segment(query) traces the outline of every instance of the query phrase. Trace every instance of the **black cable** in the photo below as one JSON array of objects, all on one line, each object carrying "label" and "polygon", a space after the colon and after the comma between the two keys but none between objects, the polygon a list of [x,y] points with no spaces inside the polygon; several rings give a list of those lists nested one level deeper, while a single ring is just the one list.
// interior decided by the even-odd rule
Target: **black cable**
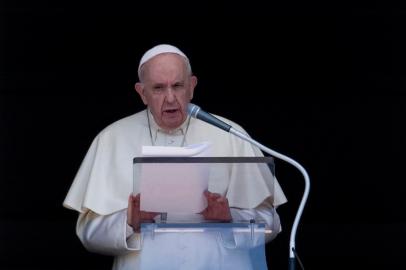
[{"label": "black cable", "polygon": [[294,253],[297,260],[299,264],[301,269],[304,270],[304,268],[303,264],[300,259],[297,252],[296,252],[295,248],[292,248],[293,253]]}]

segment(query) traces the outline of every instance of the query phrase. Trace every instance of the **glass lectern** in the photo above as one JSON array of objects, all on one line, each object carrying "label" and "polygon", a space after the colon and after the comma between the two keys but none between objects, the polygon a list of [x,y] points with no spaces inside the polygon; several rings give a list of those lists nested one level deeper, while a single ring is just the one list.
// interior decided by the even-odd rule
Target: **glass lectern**
[{"label": "glass lectern", "polygon": [[[141,193],[141,210],[159,213],[153,223],[142,223],[141,228],[141,248],[139,252],[149,256],[140,256],[140,268],[149,270],[160,269],[208,269],[212,270],[267,269],[265,252],[266,234],[273,232],[272,224],[250,217],[248,209],[252,209],[265,200],[272,204],[274,188],[274,161],[272,157],[142,157],[133,159],[134,186],[133,194]],[[232,212],[233,220],[229,222],[218,222],[204,219],[199,213],[206,208],[207,202],[203,194],[204,190],[227,196]]]}]

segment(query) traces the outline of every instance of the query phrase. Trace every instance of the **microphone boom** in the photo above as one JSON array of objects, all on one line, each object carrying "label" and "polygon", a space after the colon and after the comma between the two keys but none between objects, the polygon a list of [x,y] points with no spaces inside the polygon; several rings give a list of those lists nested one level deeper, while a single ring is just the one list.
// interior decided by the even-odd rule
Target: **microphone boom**
[{"label": "microphone boom", "polygon": [[294,160],[265,146],[254,140],[245,134],[233,128],[227,124],[210,114],[201,110],[199,106],[190,103],[188,106],[188,114],[192,117],[199,119],[231,133],[236,136],[258,147],[258,148],[274,157],[281,159],[297,168],[302,174],[304,178],[305,182],[305,188],[298,210],[293,223],[291,232],[290,236],[289,251],[289,270],[295,270],[295,248],[296,244],[295,242],[297,230],[301,216],[303,212],[310,190],[310,178],[307,172],[304,167]]}]

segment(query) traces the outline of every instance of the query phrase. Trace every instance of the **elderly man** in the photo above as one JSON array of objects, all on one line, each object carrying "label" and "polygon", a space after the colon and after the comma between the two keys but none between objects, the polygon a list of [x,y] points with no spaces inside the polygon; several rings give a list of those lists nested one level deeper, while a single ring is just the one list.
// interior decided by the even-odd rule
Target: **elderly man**
[{"label": "elderly man", "polygon": [[[113,269],[250,269],[249,262],[240,255],[220,246],[218,240],[207,236],[188,234],[165,234],[152,240],[144,237],[140,229],[140,224],[157,218],[157,213],[140,211],[140,194],[131,195],[133,183],[132,166],[133,157],[141,156],[142,146],[184,146],[210,140],[212,156],[262,156],[261,152],[235,137],[187,115],[187,106],[191,100],[197,83],[197,78],[193,76],[189,60],[185,54],[174,46],[163,44],[154,47],[146,52],[140,60],[138,71],[139,82],[134,86],[147,109],[113,123],[100,132],[94,140],[76,176],[64,202],[64,206],[78,211],[77,234],[85,247],[91,251],[115,256]],[[273,229],[271,240],[280,230],[279,217],[274,208],[287,201],[277,181],[272,191],[260,183],[249,190],[230,186],[229,180],[225,179],[223,184],[211,183],[208,190],[205,194],[208,204],[207,208],[199,214],[201,219],[222,221],[261,219],[266,221],[268,226]],[[244,129],[226,119],[220,118],[240,130]],[[245,192],[251,193],[247,197]]]}]

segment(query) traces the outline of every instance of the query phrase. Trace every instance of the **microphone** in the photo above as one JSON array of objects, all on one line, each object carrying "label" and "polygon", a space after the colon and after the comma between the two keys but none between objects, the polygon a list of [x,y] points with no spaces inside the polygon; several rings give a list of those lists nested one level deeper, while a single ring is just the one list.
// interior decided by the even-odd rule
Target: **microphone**
[{"label": "microphone", "polygon": [[231,128],[232,127],[214,116],[204,111],[198,106],[194,104],[190,103],[189,102],[187,109],[188,115],[201,120],[215,126],[228,132],[229,132]]},{"label": "microphone", "polygon": [[309,194],[310,188],[310,178],[307,172],[302,165],[301,165],[296,161],[261,144],[242,132],[235,129],[231,126],[225,123],[214,116],[204,111],[198,106],[189,102],[187,110],[189,116],[199,119],[217,127],[231,133],[236,136],[256,146],[263,151],[274,157],[281,159],[297,168],[302,174],[304,178],[305,184],[305,188],[298,210],[293,223],[290,237],[289,250],[289,270],[295,270],[295,256],[296,256],[301,266],[301,263],[296,253],[295,243],[297,228],[307,200]]}]

